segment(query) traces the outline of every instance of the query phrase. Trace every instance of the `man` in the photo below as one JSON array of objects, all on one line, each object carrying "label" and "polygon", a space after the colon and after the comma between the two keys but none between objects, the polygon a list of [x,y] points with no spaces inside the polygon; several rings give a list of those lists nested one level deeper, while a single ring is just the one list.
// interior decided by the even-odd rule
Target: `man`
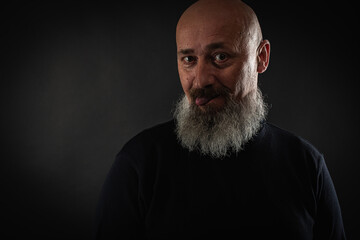
[{"label": "man", "polygon": [[336,194],[322,155],[309,142],[265,122],[267,109],[257,85],[258,74],[266,70],[269,63],[270,43],[262,38],[261,29],[255,14],[250,7],[238,0],[200,0],[185,10],[178,23],[176,34],[179,76],[185,95],[178,103],[174,112],[174,120],[143,131],[127,143],[118,155],[104,185],[99,205],[96,239],[203,239],[211,237],[242,239],[345,239],[340,209]]}]

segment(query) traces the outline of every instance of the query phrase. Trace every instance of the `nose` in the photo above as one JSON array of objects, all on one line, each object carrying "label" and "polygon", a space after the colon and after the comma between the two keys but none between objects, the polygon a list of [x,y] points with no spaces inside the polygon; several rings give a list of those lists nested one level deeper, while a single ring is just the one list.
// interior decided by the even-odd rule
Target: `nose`
[{"label": "nose", "polygon": [[216,79],[214,75],[213,70],[211,64],[205,60],[199,60],[195,68],[195,74],[194,78],[193,87],[198,88],[206,88],[211,86],[215,83]]}]

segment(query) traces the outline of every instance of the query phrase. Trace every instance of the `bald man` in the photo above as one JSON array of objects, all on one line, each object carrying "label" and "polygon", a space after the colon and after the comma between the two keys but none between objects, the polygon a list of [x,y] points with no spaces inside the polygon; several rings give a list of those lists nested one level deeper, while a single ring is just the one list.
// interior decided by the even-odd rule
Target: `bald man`
[{"label": "bald man", "polygon": [[258,85],[258,74],[264,72],[269,65],[270,42],[263,39],[260,26],[256,16],[250,7],[238,0],[201,0],[189,7],[182,15],[177,25],[176,34],[178,70],[184,95],[177,103],[173,120],[143,131],[129,141],[118,154],[104,184],[98,208],[96,239],[206,239],[210,238],[229,239],[345,239],[341,213],[336,193],[322,154],[306,141],[265,121],[267,108]]}]

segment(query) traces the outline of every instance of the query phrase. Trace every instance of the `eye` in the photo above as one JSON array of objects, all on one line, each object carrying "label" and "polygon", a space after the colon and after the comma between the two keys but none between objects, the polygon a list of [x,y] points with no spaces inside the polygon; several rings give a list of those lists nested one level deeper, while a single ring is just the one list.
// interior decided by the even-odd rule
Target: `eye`
[{"label": "eye", "polygon": [[224,62],[228,59],[228,55],[224,53],[219,53],[215,55],[214,56],[214,60],[218,62]]},{"label": "eye", "polygon": [[196,58],[192,56],[187,56],[183,58],[183,60],[186,64],[190,64],[196,61]]}]

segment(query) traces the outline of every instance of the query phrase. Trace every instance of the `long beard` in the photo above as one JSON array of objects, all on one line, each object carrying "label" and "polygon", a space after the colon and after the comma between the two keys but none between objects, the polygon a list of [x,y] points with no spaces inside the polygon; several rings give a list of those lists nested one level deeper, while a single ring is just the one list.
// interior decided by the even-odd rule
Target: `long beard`
[{"label": "long beard", "polygon": [[176,133],[181,145],[191,151],[198,150],[201,154],[216,158],[223,158],[232,153],[240,152],[244,146],[259,130],[262,121],[266,119],[267,107],[263,99],[260,89],[250,93],[239,102],[229,95],[227,96],[225,106],[219,110],[213,111],[210,109],[202,110],[195,104],[190,104],[185,94],[176,105],[174,113],[174,117],[176,121]]}]

